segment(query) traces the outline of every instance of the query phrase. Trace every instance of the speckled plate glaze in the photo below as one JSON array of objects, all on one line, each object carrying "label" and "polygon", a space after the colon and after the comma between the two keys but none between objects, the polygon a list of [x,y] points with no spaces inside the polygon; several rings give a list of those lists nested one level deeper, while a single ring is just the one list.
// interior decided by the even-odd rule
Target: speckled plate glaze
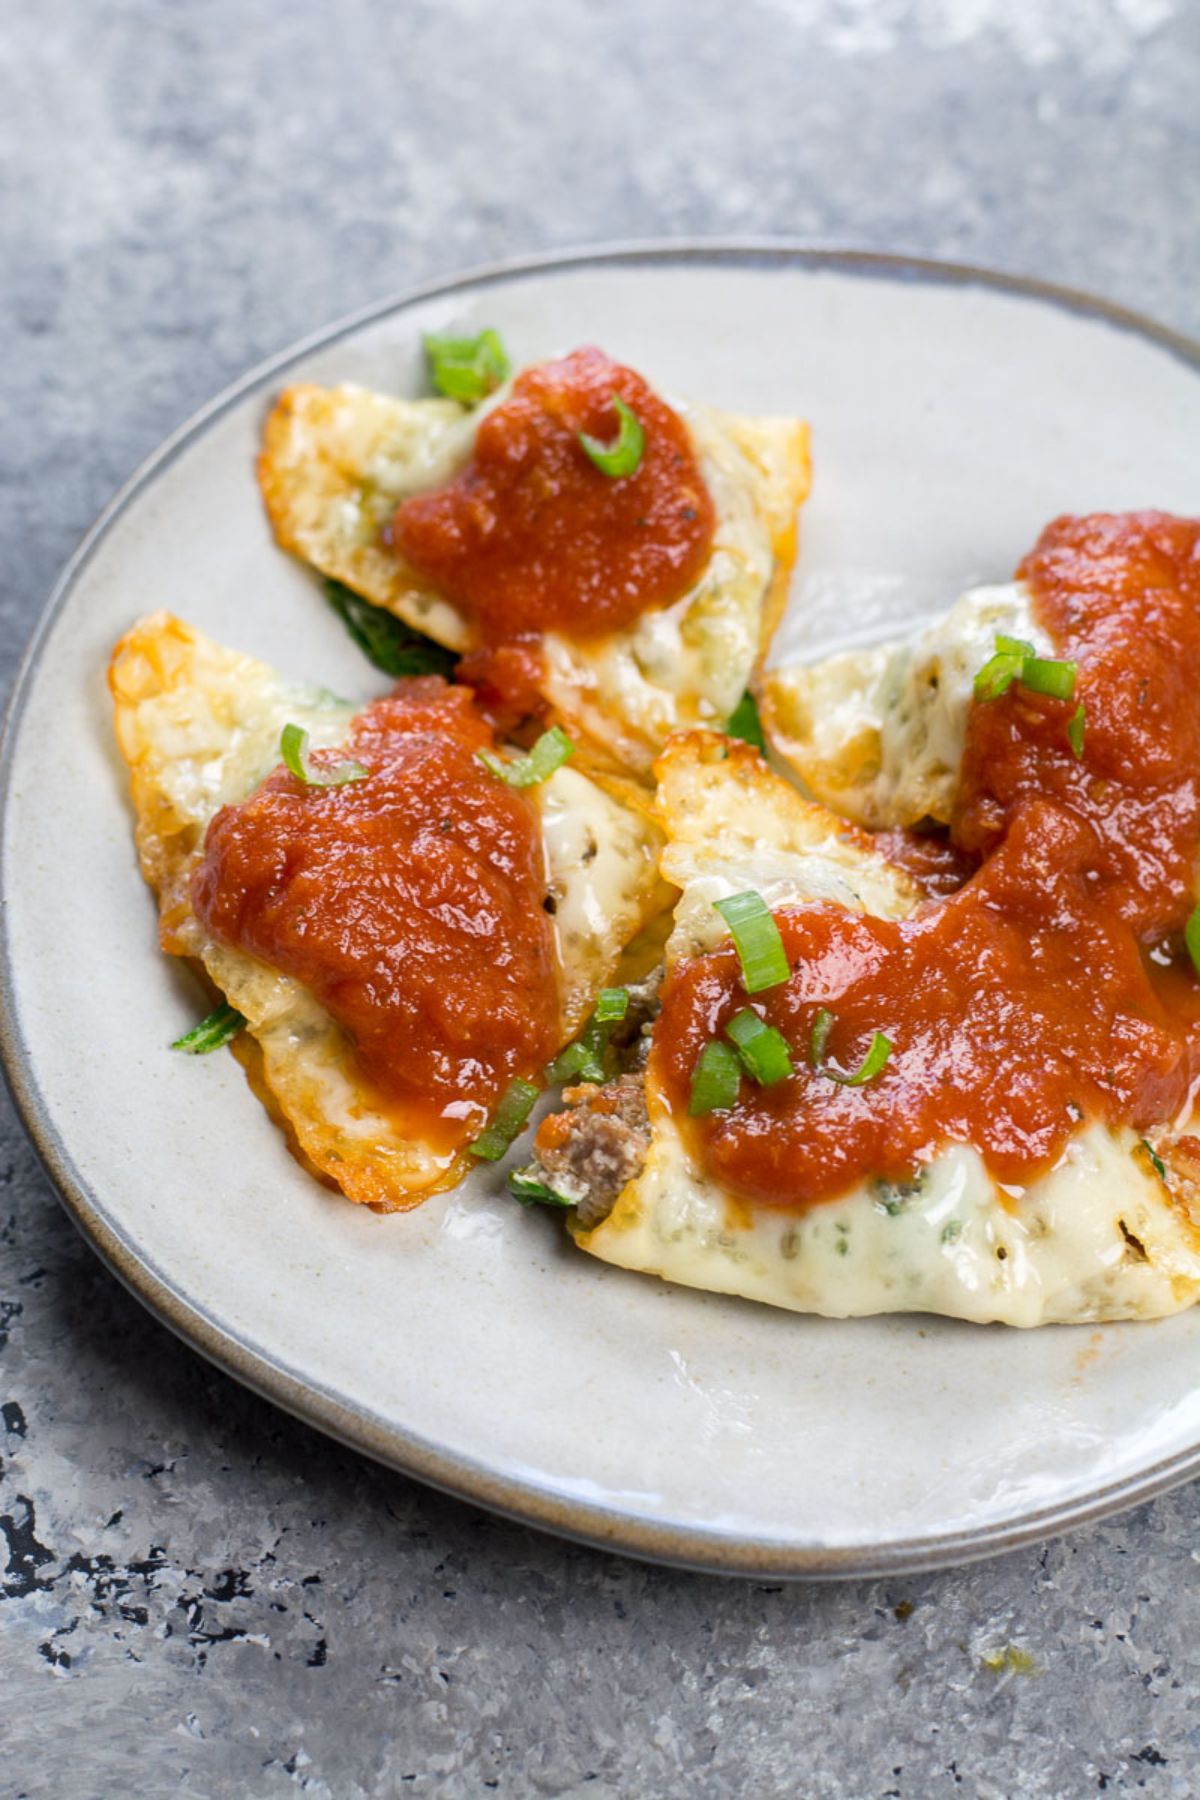
[{"label": "speckled plate glaze", "polygon": [[154,910],[135,867],[124,773],[113,748],[103,670],[112,642],[140,612],[166,605],[227,642],[354,696],[379,690],[304,572],[273,547],[252,479],[257,437],[270,398],[286,380],[354,380],[407,392],[420,387],[422,330],[498,325],[519,362],[595,340],[666,388],[735,410],[799,412],[814,421],[816,472],[790,614],[776,653],[817,652],[939,611],[971,580],[1005,578],[1045,521],[1060,511],[1147,506],[1194,511],[1200,420],[1200,347],[1086,298],[961,268],[758,244],[591,252],[489,271],[378,306],[253,372],[170,439],[112,502],[65,571],[30,650],[9,714],[3,758],[3,1042],[8,1074],[24,1118],[76,1224],[128,1286],[181,1336],[238,1378],[345,1442],[434,1484],[549,1529],[650,1557],[740,1574],[818,1576],[929,1566],[984,1555],[1121,1508],[1200,1471],[1200,1312],[1155,1325],[1014,1332],[915,1317],[828,1323],[666,1286],[594,1263],[569,1247],[555,1220],[514,1206],[491,1171],[412,1214],[383,1219],[333,1198],[300,1172],[226,1054],[197,1062],[166,1051],[200,1004],[189,973],[156,953]]}]

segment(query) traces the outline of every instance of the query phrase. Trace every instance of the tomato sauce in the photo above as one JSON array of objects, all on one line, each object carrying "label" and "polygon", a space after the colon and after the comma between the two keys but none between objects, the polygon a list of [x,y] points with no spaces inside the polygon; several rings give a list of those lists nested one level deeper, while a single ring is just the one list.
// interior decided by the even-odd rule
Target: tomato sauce
[{"label": "tomato sauce", "polygon": [[[710,554],[716,519],[685,423],[638,374],[591,347],[522,373],[507,399],[481,419],[470,461],[448,484],[402,501],[392,520],[389,539],[413,568],[470,619],[480,639],[469,674],[502,687],[511,670],[486,654],[555,629],[573,637],[596,637],[628,627],[646,610],[661,608],[682,597],[700,576]],[[620,428],[613,395],[631,407],[644,431],[644,452],[634,473],[613,478],[594,466],[580,442],[580,432],[612,444]]]},{"label": "tomato sauce", "polygon": [[[826,904],[781,909],[776,915],[793,974],[753,1003],[790,1042],[797,1073],[770,1089],[744,1079],[736,1107],[687,1124],[705,1164],[728,1189],[759,1202],[796,1210],[835,1197],[866,1178],[904,1180],[951,1142],[975,1145],[998,1181],[1018,1186],[1052,1165],[1085,1120],[1147,1129],[1182,1110],[1200,1073],[1200,987],[1178,936],[1194,906],[1200,815],[1200,524],[1152,514],[1058,520],[1019,570],[1058,655],[1080,664],[1072,700],[1049,700],[1014,685],[1002,698],[972,704],[950,850],[981,864],[962,887],[898,922],[866,918]],[[699,1050],[746,1003],[735,949],[729,944],[678,966],[668,984],[651,1055],[673,1109],[683,1116]],[[860,1066],[873,1032],[884,1031],[893,1048],[882,1073],[861,1087],[841,1086],[811,1067],[807,1052],[817,1011],[824,1006],[836,1019],[825,1054],[846,1073]],[[1076,757],[1065,728],[1081,701],[1086,719],[1082,756]]]},{"label": "tomato sauce", "polygon": [[476,1136],[512,1076],[537,1072],[559,1045],[558,971],[552,923],[547,913],[544,850],[536,804],[488,772],[475,757],[495,742],[467,690],[427,677],[400,682],[391,695],[368,706],[353,722],[345,751],[312,753],[316,768],[353,756],[370,771],[368,778],[336,787],[310,787],[277,768],[245,802],[221,809],[210,825],[192,889],[194,909],[214,936],[301,981],[351,1037],[361,1075],[384,1103],[419,1117],[423,1134],[445,1150]]}]

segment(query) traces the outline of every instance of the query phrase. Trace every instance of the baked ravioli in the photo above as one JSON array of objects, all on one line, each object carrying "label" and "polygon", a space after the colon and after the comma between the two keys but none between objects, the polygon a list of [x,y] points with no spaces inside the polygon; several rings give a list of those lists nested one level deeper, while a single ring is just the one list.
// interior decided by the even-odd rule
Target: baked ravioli
[{"label": "baked ravioli", "polygon": [[[1151,513],[1056,520],[1019,568],[1017,590],[972,599],[906,658],[896,653],[879,710],[883,735],[907,707],[943,731],[923,777],[913,768],[935,731],[918,730],[884,786],[887,757],[872,751],[868,780],[839,764],[843,809],[892,829],[877,838],[796,792],[747,747],[704,733],[674,741],[659,764],[664,874],[682,890],[645,1060],[609,1084],[580,1085],[538,1132],[536,1164],[521,1176],[528,1198],[558,1198],[581,1247],[611,1262],[678,1281],[833,1316],[910,1309],[1020,1325],[1166,1316],[1200,1297],[1200,1125],[1193,1104],[1200,1057],[1199,785],[1200,523]],[[917,820],[955,872],[939,891],[899,825]],[[984,641],[963,650],[982,616]]]},{"label": "baked ravioli", "polygon": [[288,1132],[303,1160],[353,1199],[386,1211],[409,1207],[461,1178],[488,1131],[504,1135],[524,1115],[546,1059],[579,1031],[629,943],[670,897],[657,870],[660,835],[638,789],[591,779],[556,756],[543,769],[498,747],[470,692],[431,677],[399,683],[392,694],[358,710],[320,688],[295,683],[162,613],[143,620],[118,644],[109,669],[119,745],[130,770],[141,869],[159,899],[162,948],[195,960],[246,1026],[234,1043],[257,1092]]},{"label": "baked ravioli", "polygon": [[503,718],[532,713],[561,721],[590,757],[645,776],[670,733],[694,725],[720,725],[734,709],[761,661],[781,611],[796,545],[796,517],[809,485],[808,429],[796,419],[739,417],[704,407],[669,405],[634,371],[591,348],[523,372],[473,409],[451,398],[404,399],[353,387],[294,386],[283,394],[267,420],[258,478],[279,544],[462,657],[462,673]]}]

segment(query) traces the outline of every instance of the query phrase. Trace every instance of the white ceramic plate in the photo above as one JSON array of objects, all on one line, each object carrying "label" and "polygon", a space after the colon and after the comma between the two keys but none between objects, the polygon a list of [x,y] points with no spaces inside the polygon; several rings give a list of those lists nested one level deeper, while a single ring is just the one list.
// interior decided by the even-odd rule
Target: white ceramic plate
[{"label": "white ceramic plate", "polygon": [[941,610],[968,581],[1005,578],[1046,521],[1060,511],[1151,506],[1194,512],[1200,420],[1200,349],[1087,300],[957,269],[758,246],[589,254],[490,272],[373,309],[252,374],[177,434],[118,496],[67,569],[36,638],[10,711],[3,775],[4,1032],[7,1067],[23,1115],[77,1223],[132,1289],[192,1344],[251,1385],[349,1443],[447,1489],[556,1530],[645,1555],[729,1571],[809,1575],[895,1569],[977,1556],[1121,1507],[1200,1470],[1200,1311],[1162,1324],[1016,1332],[906,1316],[835,1324],[678,1289],[602,1266],[571,1249],[555,1220],[514,1206],[492,1172],[410,1214],[383,1219],[332,1197],[299,1171],[228,1055],[197,1062],[166,1051],[200,1004],[189,974],[156,953],[154,909],[135,867],[124,773],[113,750],[103,670],[113,640],[142,612],[165,605],[227,642],[351,695],[380,690],[305,572],[272,546],[252,476],[264,410],[285,379],[354,380],[406,392],[421,385],[421,331],[498,325],[518,362],[594,340],[665,388],[735,410],[799,412],[814,421],[816,478],[781,652],[813,652]]}]

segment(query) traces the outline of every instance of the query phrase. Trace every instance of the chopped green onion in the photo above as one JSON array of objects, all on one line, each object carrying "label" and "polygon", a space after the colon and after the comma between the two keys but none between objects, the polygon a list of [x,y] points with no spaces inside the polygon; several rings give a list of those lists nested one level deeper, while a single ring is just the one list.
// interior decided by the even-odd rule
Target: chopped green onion
[{"label": "chopped green onion", "polygon": [[1020,678],[1023,686],[1031,691],[1061,700],[1069,700],[1073,697],[1077,675],[1077,666],[1075,662],[1030,656],[1025,659]]},{"label": "chopped green onion", "polygon": [[321,788],[338,787],[367,778],[370,771],[355,759],[346,758],[328,769],[320,769],[311,764],[308,753],[309,732],[294,723],[287,723],[281,733],[280,754],[290,773],[304,785]]},{"label": "chopped green onion", "polygon": [[493,328],[487,328],[475,337],[427,334],[423,341],[432,383],[440,393],[468,405],[477,404],[500,386],[509,374],[510,364],[499,335]]},{"label": "chopped green onion", "polygon": [[626,477],[635,473],[641,462],[644,451],[644,430],[635,413],[619,396],[614,394],[611,398],[619,419],[619,430],[616,440],[608,444],[584,432],[579,433],[579,442],[593,465],[602,473],[612,478]]},{"label": "chopped green onion", "polygon": [[587,1082],[601,1083],[606,1077],[605,1060],[614,1026],[627,1014],[629,999],[628,990],[624,988],[599,990],[595,1009],[579,1038],[565,1047],[546,1069],[546,1079],[553,1083],[562,1083],[576,1076]]},{"label": "chopped green onion", "polygon": [[766,745],[757,702],[750,692],[746,691],[727,721],[725,728],[726,735],[738,738],[750,744],[761,753],[765,753]]},{"label": "chopped green onion", "polygon": [[1068,701],[1074,694],[1078,666],[1073,662],[1038,656],[1033,645],[1022,639],[995,634],[995,652],[974,677],[974,695],[977,700],[986,702],[1002,697],[1016,680],[1028,690]]},{"label": "chopped green onion", "polygon": [[509,760],[504,760],[487,751],[477,751],[477,758],[491,773],[515,788],[524,788],[541,783],[550,777],[574,752],[573,742],[561,727],[554,726],[540,736],[528,754]]},{"label": "chopped green onion", "polygon": [[793,1069],[790,1051],[786,1041],[777,1029],[769,1025],[750,1008],[744,1008],[729,1021],[724,1029],[734,1044],[746,1072],[761,1086],[774,1085],[792,1075]]},{"label": "chopped green onion", "polygon": [[1191,912],[1185,927],[1185,943],[1194,968],[1200,975],[1200,905]]},{"label": "chopped green onion", "polygon": [[1166,1168],[1162,1159],[1155,1151],[1149,1141],[1144,1138],[1139,1141],[1147,1154],[1158,1177],[1165,1182],[1166,1176]]},{"label": "chopped green onion", "polygon": [[350,636],[374,666],[395,678],[431,674],[449,677],[458,659],[455,654],[405,624],[391,613],[367,601],[340,582],[328,579],[325,584],[326,598],[345,626]]},{"label": "chopped green onion", "polygon": [[531,1206],[540,1204],[568,1210],[575,1205],[575,1201],[557,1192],[537,1179],[533,1171],[537,1166],[532,1164],[523,1169],[513,1171],[508,1175],[507,1185],[510,1192],[522,1205]]},{"label": "chopped green onion", "polygon": [[820,1072],[841,1085],[848,1086],[861,1086],[875,1078],[882,1071],[890,1056],[892,1046],[889,1039],[881,1032],[875,1030],[864,1059],[858,1070],[849,1074],[826,1064]]},{"label": "chopped green onion", "polygon": [[829,1008],[821,1007],[815,1016],[812,1029],[809,1054],[811,1063],[814,1069],[820,1070],[824,1059],[828,1038],[834,1022],[834,1014]]},{"label": "chopped green onion", "polygon": [[520,1134],[540,1092],[538,1086],[520,1077],[515,1077],[509,1084],[485,1130],[469,1147],[472,1154],[490,1161],[498,1160],[505,1155],[515,1138]]},{"label": "chopped green onion", "polygon": [[743,985],[747,994],[754,994],[787,981],[791,972],[777,925],[761,896],[756,891],[747,891],[713,903],[729,926],[742,966]]},{"label": "chopped green onion", "polygon": [[738,1055],[732,1047],[718,1040],[711,1040],[703,1049],[693,1072],[688,1112],[693,1117],[705,1116],[715,1111],[729,1109],[736,1103],[740,1084],[741,1066]]},{"label": "chopped green onion", "polygon": [[195,1055],[210,1053],[226,1044],[244,1028],[247,1022],[243,1014],[227,1002],[221,1004],[202,1021],[171,1044],[171,1048]]},{"label": "chopped green onion", "polygon": [[1076,759],[1081,759],[1083,754],[1086,723],[1085,705],[1081,700],[1066,727],[1066,734],[1069,745]]},{"label": "chopped green onion", "polygon": [[974,695],[978,701],[990,701],[1002,696],[1019,676],[1023,665],[1023,655],[998,650],[979,671],[974,680]]}]

